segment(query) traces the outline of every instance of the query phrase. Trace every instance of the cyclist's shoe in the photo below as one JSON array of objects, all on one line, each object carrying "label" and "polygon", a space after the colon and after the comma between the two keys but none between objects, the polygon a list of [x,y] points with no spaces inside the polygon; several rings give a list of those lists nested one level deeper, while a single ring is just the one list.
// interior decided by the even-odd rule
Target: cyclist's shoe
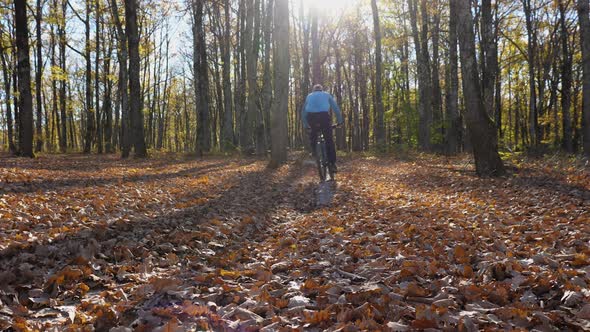
[{"label": "cyclist's shoe", "polygon": [[329,166],[332,173],[336,173],[338,172],[337,167],[335,163],[331,163]]}]

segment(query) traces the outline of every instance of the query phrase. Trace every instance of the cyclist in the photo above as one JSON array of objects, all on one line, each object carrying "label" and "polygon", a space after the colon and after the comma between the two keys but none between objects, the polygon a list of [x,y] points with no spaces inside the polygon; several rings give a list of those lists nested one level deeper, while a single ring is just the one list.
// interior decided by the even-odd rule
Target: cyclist
[{"label": "cyclist", "polygon": [[337,120],[339,126],[343,123],[343,119],[341,111],[331,94],[323,91],[323,87],[319,84],[315,84],[312,91],[307,97],[302,110],[302,119],[304,128],[310,130],[310,141],[312,152],[315,157],[315,143],[320,130],[325,138],[328,157],[328,161],[333,172],[337,172],[336,163],[336,154],[331,126],[331,110],[335,113]]}]

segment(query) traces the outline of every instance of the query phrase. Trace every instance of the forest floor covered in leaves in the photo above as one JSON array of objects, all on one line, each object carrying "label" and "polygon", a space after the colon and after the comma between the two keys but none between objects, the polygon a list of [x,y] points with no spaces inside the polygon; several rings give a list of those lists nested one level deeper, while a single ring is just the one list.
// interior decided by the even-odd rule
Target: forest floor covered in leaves
[{"label": "forest floor covered in leaves", "polygon": [[44,156],[34,159],[0,158],[0,330],[188,331],[193,330],[237,331],[326,330],[332,331],[383,330],[399,331],[429,329],[474,331],[481,329],[560,331],[590,330],[590,172],[587,167],[562,160],[512,161],[511,174],[499,179],[477,179],[467,157],[453,158],[417,155],[404,158],[348,157],[341,161],[337,184],[331,185],[330,204],[317,205],[319,185],[313,164],[299,154],[279,170],[266,169],[266,162],[253,159],[208,158],[203,160],[160,156],[151,159],[121,161],[115,156]]}]

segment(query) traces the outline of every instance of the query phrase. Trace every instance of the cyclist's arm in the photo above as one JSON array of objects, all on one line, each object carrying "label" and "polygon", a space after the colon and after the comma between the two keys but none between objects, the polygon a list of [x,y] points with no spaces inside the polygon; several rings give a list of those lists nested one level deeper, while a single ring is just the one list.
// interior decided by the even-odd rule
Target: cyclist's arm
[{"label": "cyclist's arm", "polygon": [[333,110],[336,116],[338,124],[342,124],[344,120],[343,119],[342,113],[340,109],[332,96],[330,94],[329,100],[330,106],[332,110]]},{"label": "cyclist's arm", "polygon": [[301,114],[303,125],[305,129],[309,128],[309,125],[307,121],[307,110],[306,112],[307,104],[307,97],[306,100],[301,110]]}]

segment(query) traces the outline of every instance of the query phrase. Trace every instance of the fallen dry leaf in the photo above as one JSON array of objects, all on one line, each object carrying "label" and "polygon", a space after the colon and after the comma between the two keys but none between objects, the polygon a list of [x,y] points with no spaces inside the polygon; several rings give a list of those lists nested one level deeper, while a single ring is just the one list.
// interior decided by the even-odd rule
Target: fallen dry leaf
[{"label": "fallen dry leaf", "polygon": [[34,160],[5,158],[0,161],[0,311],[0,329],[31,330],[181,331],[186,330],[292,330],[321,329],[406,331],[432,328],[450,330],[584,330],[590,317],[590,244],[590,176],[587,168],[572,167],[567,161],[523,160],[517,173],[498,179],[477,179],[464,157],[448,158],[424,155],[402,161],[391,158],[349,158],[342,161],[337,183],[318,186],[314,167],[298,159],[277,170],[267,169],[265,162],[252,159],[207,158],[201,160],[160,158],[122,161],[113,156],[43,156]]}]

